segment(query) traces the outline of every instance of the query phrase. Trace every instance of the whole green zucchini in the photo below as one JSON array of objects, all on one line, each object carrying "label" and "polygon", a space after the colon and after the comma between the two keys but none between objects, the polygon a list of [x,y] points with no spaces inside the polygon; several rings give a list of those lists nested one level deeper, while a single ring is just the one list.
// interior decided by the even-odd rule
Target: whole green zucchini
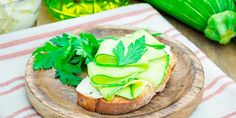
[{"label": "whole green zucchini", "polygon": [[229,43],[232,38],[236,36],[236,16],[234,0],[143,0],[149,3],[155,7],[169,14],[183,22],[202,32],[204,32],[206,37],[210,39],[218,42],[221,44],[225,44]]}]

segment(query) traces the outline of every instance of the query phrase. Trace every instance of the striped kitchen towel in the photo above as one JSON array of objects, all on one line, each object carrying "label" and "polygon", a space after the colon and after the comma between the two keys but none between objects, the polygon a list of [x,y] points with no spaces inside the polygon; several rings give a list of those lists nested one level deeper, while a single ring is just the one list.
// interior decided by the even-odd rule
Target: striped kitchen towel
[{"label": "striped kitchen towel", "polygon": [[19,117],[19,118],[40,117],[32,107],[27,99],[24,87],[24,76],[25,66],[33,50],[49,39],[49,38],[63,33],[72,31],[78,28],[85,27],[88,25],[92,26],[101,25],[120,25],[133,26],[150,29],[158,32],[162,32],[176,40],[180,41],[192,50],[200,60],[203,66],[206,78],[205,83],[204,95],[203,96],[202,101],[196,110],[191,116],[193,118],[231,118],[236,117],[236,95],[236,83],[231,79],[214,64],[208,59],[206,55],[171,25],[153,8],[147,4],[137,4],[121,8],[92,15],[59,22],[34,28],[24,30],[6,34],[4,35],[0,35],[0,84],[0,117],[8,118]]}]

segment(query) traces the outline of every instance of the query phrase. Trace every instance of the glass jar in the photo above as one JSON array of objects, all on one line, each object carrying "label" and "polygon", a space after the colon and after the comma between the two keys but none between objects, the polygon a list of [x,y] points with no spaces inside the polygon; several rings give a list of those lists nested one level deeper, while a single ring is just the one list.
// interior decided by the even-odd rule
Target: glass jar
[{"label": "glass jar", "polygon": [[41,0],[0,0],[0,34],[18,30],[31,27],[34,25],[37,18],[39,9],[41,2]]},{"label": "glass jar", "polygon": [[46,6],[47,6],[50,13],[56,20],[61,20],[73,18],[82,16],[99,12],[116,8],[122,6],[127,5],[129,2],[129,0],[45,0]]}]

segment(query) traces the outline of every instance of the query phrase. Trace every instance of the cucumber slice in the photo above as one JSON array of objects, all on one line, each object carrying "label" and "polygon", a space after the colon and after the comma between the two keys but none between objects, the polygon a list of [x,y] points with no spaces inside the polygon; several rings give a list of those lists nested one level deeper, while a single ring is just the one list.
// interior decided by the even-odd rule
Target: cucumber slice
[{"label": "cucumber slice", "polygon": [[140,95],[146,86],[147,84],[147,82],[143,80],[133,80],[131,81],[127,84],[122,86],[110,87],[98,87],[99,90],[103,96],[107,101],[111,101],[114,97],[116,95],[129,99],[134,99]]},{"label": "cucumber slice", "polygon": [[117,78],[113,78],[108,76],[102,75],[97,75],[91,78],[91,81],[94,86],[101,87],[99,86],[104,87],[108,87],[119,86],[123,86],[129,82],[129,81],[133,80],[137,77],[138,73],[134,73],[125,77]]},{"label": "cucumber slice", "polygon": [[148,67],[147,65],[141,65],[127,66],[117,67],[101,66],[96,65],[94,62],[92,62],[87,65],[88,70],[88,74],[90,78],[92,78],[96,75],[103,75],[114,78],[118,78],[127,77],[127,76],[132,74],[135,73],[140,73],[146,71]]},{"label": "cucumber slice", "polygon": [[169,64],[169,55],[165,55],[167,56],[164,56],[156,60],[151,61],[149,64],[150,65],[148,69],[148,70],[143,73],[142,73],[137,77],[143,80],[146,80],[147,81],[156,87],[158,87],[162,82],[166,74],[167,69]]},{"label": "cucumber slice", "polygon": [[113,53],[112,50],[118,43],[118,41],[116,40],[104,40],[100,45],[100,46],[96,55],[95,56],[95,60],[96,64],[106,66],[110,66],[108,65],[113,66],[111,65],[116,66],[117,64],[117,59]]},{"label": "cucumber slice", "polygon": [[133,99],[133,96],[132,92],[133,94],[132,90],[131,86],[133,86],[131,85],[129,86],[128,86],[119,90],[116,94],[118,96],[123,97],[129,99]]},{"label": "cucumber slice", "polygon": [[[101,43],[97,53],[95,57],[95,61],[97,65],[106,66],[117,66],[117,59],[115,56],[112,51],[116,46],[119,42],[121,40],[122,41],[125,47],[125,49],[128,49],[128,46],[140,37],[145,36],[145,42],[147,45],[147,47],[148,49],[144,55],[146,54],[148,56],[142,56],[142,58],[135,64],[139,64],[146,63],[150,60],[154,60],[152,59],[158,58],[164,54],[163,51],[155,49],[157,47],[164,46],[164,44],[163,44],[156,39],[151,35],[145,31],[143,30],[139,30],[134,33],[121,38],[120,39],[120,40],[109,40],[110,39],[105,40]],[[128,50],[125,50],[125,54],[126,52]]]},{"label": "cucumber slice", "polygon": [[144,53],[141,59],[146,58],[146,59],[148,62],[149,64],[149,61],[155,60],[167,55],[168,55],[164,49],[160,49],[158,50],[154,48],[150,47],[147,47],[148,51],[147,49],[146,53]]},{"label": "cucumber slice", "polygon": [[98,88],[102,95],[105,99],[105,100],[109,101],[113,100],[114,97],[116,92],[120,90],[122,87],[123,86],[117,86],[115,87],[100,87]]},{"label": "cucumber slice", "polygon": [[145,36],[146,42],[145,43],[149,45],[164,45],[164,44],[160,42],[154,37],[147,32],[148,31],[143,30],[139,30],[135,32],[132,34],[128,35],[124,38],[125,42],[127,42],[129,45],[132,41],[133,42],[137,39],[143,36]]},{"label": "cucumber slice", "polygon": [[145,88],[148,83],[149,82],[147,82],[143,80],[134,80],[132,81],[127,84],[121,89],[116,93],[116,95],[129,99],[134,99],[140,95],[141,95],[141,94]]},{"label": "cucumber slice", "polygon": [[[171,54],[168,51],[169,47],[161,43],[148,33],[143,30],[139,30],[134,33],[121,38],[118,40],[111,40],[107,39],[102,42],[97,53],[95,57],[95,62],[88,63],[88,74],[91,80],[91,84],[98,89],[104,98],[109,101],[113,99],[115,95],[117,95],[129,99],[134,99],[140,95],[143,91],[147,83],[149,83],[157,87],[162,83],[167,71]],[[137,39],[143,36],[145,36],[147,51],[143,55],[141,59],[136,63],[123,66],[117,66],[117,59],[112,51],[116,46],[120,40],[121,40],[126,48]]]}]

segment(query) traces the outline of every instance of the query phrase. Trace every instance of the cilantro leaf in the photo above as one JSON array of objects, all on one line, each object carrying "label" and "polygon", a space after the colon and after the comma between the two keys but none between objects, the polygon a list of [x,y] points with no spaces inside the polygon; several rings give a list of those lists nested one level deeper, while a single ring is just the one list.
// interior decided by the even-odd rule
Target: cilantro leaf
[{"label": "cilantro leaf", "polygon": [[142,56],[147,50],[145,43],[145,36],[142,36],[142,37],[138,39],[133,43],[132,43],[128,46],[128,50],[125,56],[125,47],[121,40],[114,49],[113,47],[113,52],[117,58],[118,62],[118,65],[121,66],[134,63],[138,62],[141,58]]}]

